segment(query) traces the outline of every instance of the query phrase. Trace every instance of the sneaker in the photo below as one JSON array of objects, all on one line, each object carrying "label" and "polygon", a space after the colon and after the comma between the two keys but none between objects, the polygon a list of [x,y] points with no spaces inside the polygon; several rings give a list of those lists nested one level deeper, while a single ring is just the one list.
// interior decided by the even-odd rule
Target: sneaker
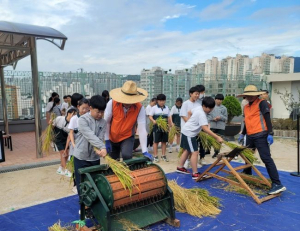
[{"label": "sneaker", "polygon": [[176,172],[186,174],[190,174],[190,172],[184,167],[180,168],[178,166]]},{"label": "sneaker", "polygon": [[154,157],[153,161],[154,163],[158,163],[159,161],[159,159],[157,155],[156,157]]},{"label": "sneaker", "polygon": [[237,160],[238,158],[238,156],[235,156],[234,159]]},{"label": "sneaker", "polygon": [[180,151],[180,147],[176,147],[176,152],[179,152]]},{"label": "sneaker", "polygon": [[286,187],[282,186],[284,185],[279,185],[272,183],[272,187],[270,191],[269,190],[268,194],[271,195],[277,194],[286,190]]},{"label": "sneaker", "polygon": [[192,179],[194,180],[198,179],[198,178],[200,175],[200,173],[196,173],[192,174]]},{"label": "sneaker", "polygon": [[148,147],[148,151],[151,152],[153,151],[153,147],[149,146],[151,147]]},{"label": "sneaker", "polygon": [[202,165],[207,165],[207,162],[203,159],[205,158],[201,158],[199,163]]},{"label": "sneaker", "polygon": [[58,174],[62,174],[62,167],[60,165],[56,172]]},{"label": "sneaker", "polygon": [[172,147],[169,147],[169,148],[168,152],[171,153],[172,153]]},{"label": "sneaker", "polygon": [[169,161],[165,155],[161,157],[162,160],[166,162],[170,162]]},{"label": "sneaker", "polygon": [[75,185],[72,189],[72,191],[74,194],[78,194],[77,187]]},{"label": "sneaker", "polygon": [[192,167],[190,165],[190,161],[191,160],[187,159],[184,164],[184,168],[188,169],[188,168]]},{"label": "sneaker", "polygon": [[72,177],[72,173],[70,171],[66,169],[64,173],[64,175],[68,177]]}]

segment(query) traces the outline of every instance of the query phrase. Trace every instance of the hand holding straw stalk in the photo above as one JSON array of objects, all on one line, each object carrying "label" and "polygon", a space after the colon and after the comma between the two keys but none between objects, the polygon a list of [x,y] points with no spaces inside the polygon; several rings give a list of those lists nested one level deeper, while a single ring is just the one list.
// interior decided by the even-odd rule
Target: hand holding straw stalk
[{"label": "hand holding straw stalk", "polygon": [[156,120],[155,122],[152,122],[157,125],[159,129],[160,129],[164,132],[168,132],[169,131],[169,127],[168,124],[167,119],[166,119],[161,116],[159,116]]},{"label": "hand holding straw stalk", "polygon": [[49,123],[47,127],[40,138],[40,142],[42,143],[42,152],[47,154],[48,156],[51,146],[51,145],[55,140],[56,134],[55,136],[53,122],[55,120],[56,116],[53,112],[51,115],[51,117]]},{"label": "hand holding straw stalk", "polygon": [[169,144],[172,144],[177,133],[178,135],[179,133],[179,128],[175,125],[173,125],[170,129],[168,137],[168,140]]},{"label": "hand holding straw stalk", "polygon": [[[254,155],[254,153],[252,149],[247,148],[241,151],[241,153],[253,164],[257,159]],[[224,144],[228,146],[229,148],[233,149],[239,147],[237,148],[241,148],[244,147],[233,143],[228,142],[224,142]]]},{"label": "hand holding straw stalk", "polygon": [[[105,150],[105,155],[102,155],[102,157],[104,157],[108,165],[112,170],[116,176],[117,176],[120,181],[120,182],[125,190],[128,189],[129,191],[130,196],[131,196],[133,187],[135,187],[139,190],[138,186],[134,183],[132,173],[129,168],[124,162],[120,162],[113,159],[108,155],[106,153],[106,149],[102,149],[101,151],[104,150]],[[99,155],[101,156],[100,153],[100,150],[94,147],[95,152]]]}]

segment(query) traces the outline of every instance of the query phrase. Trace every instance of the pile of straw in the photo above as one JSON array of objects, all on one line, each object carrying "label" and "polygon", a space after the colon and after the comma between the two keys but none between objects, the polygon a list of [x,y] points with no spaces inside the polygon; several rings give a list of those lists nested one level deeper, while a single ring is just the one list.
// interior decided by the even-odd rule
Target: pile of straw
[{"label": "pile of straw", "polygon": [[174,198],[175,208],[177,211],[187,213],[193,216],[200,217],[207,216],[211,216],[213,217],[219,214],[222,211],[218,207],[220,206],[219,199],[215,197],[210,196],[208,191],[203,189],[198,188],[186,189],[179,186],[175,180],[171,180],[167,182],[169,186],[173,192]]},{"label": "pile of straw", "polygon": [[43,133],[40,139],[42,143],[42,152],[47,154],[48,156],[49,152],[50,148],[51,148],[51,144],[55,141],[55,136],[56,136],[54,132],[54,128],[52,124],[56,116],[53,112],[51,115],[51,119],[50,120],[51,122],[47,127]]},{"label": "pile of straw", "polygon": [[143,231],[144,229],[139,228],[139,226],[130,221],[126,219],[122,218],[123,219],[119,219],[118,221],[121,225],[122,223],[123,229],[123,230],[128,231]]},{"label": "pile of straw", "polygon": [[212,146],[215,150],[220,150],[221,148],[221,143],[220,143],[214,138],[208,134],[202,131],[198,134],[198,139],[200,139],[201,145],[202,143],[204,149],[206,150],[210,150]]},{"label": "pile of straw", "polygon": [[156,119],[156,123],[159,129],[163,130],[162,131],[167,133],[169,129],[167,119],[166,119],[161,116],[160,116]]},{"label": "pile of straw", "polygon": [[168,141],[171,145],[172,144],[177,133],[178,135],[180,130],[176,125],[175,127],[175,125],[171,127],[168,135]]},{"label": "pile of straw", "polygon": [[74,231],[76,230],[75,227],[71,226],[67,226],[63,227],[61,226],[61,222],[59,221],[53,225],[47,229],[49,230],[47,231]]},{"label": "pile of straw", "polygon": [[[240,152],[253,164],[257,159],[254,155],[254,154],[253,150],[252,150],[248,148],[247,148],[242,151]],[[229,148],[233,149],[239,147],[237,148],[241,148],[243,147],[236,144],[224,141],[224,144],[228,146]]]}]

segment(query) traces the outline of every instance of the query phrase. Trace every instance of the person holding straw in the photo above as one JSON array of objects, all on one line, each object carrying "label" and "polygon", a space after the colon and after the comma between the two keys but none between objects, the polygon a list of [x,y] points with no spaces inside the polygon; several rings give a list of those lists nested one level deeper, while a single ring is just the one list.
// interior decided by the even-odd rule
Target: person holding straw
[{"label": "person holding straw", "polygon": [[197,179],[200,175],[197,169],[197,161],[199,153],[198,148],[198,143],[197,138],[200,131],[202,130],[211,136],[215,138],[218,142],[222,143],[223,139],[219,136],[212,132],[209,128],[207,119],[206,115],[212,111],[215,106],[215,100],[211,97],[204,97],[202,102],[202,106],[199,106],[191,110],[192,115],[187,122],[186,122],[181,131],[181,142],[180,146],[183,148],[183,152],[180,158],[178,168],[177,166],[176,172],[186,174],[191,174],[184,166],[184,164],[190,154],[191,154],[192,179]]},{"label": "person holding straw", "polygon": [[89,112],[79,117],[78,122],[78,131],[75,146],[73,153],[74,159],[74,168],[75,178],[78,194],[80,196],[80,187],[79,189],[80,181],[80,175],[78,171],[79,168],[83,168],[98,165],[100,164],[100,157],[105,157],[107,154],[104,139],[106,128],[106,121],[103,119],[104,111],[106,107],[106,102],[104,98],[100,95],[96,95],[91,97],[90,101]]},{"label": "person holding straw", "polygon": [[107,151],[113,159],[118,159],[122,160],[131,159],[134,145],[136,125],[138,130],[140,145],[141,146],[143,155],[152,161],[154,157],[148,152],[147,145],[146,116],[145,110],[141,103],[143,101],[147,98],[148,94],[146,90],[137,87],[136,83],[133,81],[126,81],[121,88],[112,89],[109,94],[112,99],[108,102],[104,117],[107,122],[107,126],[105,136],[105,143]]},{"label": "person holding straw", "polygon": [[[266,100],[258,98],[263,92],[258,90],[256,86],[252,85],[249,85],[245,87],[243,94],[236,96],[239,97],[246,97],[249,103],[244,106],[244,110],[245,124],[243,130],[238,139],[238,141],[243,140],[245,135],[247,135],[246,140],[246,146],[249,148],[257,149],[261,159],[265,165],[268,173],[272,182],[272,187],[268,193],[269,194],[277,194],[286,190],[286,188],[281,183],[277,169],[275,164],[271,156],[270,147],[273,143],[273,132],[272,125],[270,117],[270,108]],[[247,174],[252,175],[252,168],[248,168],[244,169],[243,173]]]}]

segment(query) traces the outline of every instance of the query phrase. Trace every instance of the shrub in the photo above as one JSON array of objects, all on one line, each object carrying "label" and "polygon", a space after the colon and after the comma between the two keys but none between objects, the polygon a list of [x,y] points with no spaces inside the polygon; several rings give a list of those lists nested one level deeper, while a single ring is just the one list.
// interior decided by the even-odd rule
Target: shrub
[{"label": "shrub", "polygon": [[240,116],[242,113],[241,106],[239,102],[236,97],[232,96],[226,96],[222,103],[227,109],[228,115],[228,119],[227,123],[230,123],[234,117],[235,116]]}]

